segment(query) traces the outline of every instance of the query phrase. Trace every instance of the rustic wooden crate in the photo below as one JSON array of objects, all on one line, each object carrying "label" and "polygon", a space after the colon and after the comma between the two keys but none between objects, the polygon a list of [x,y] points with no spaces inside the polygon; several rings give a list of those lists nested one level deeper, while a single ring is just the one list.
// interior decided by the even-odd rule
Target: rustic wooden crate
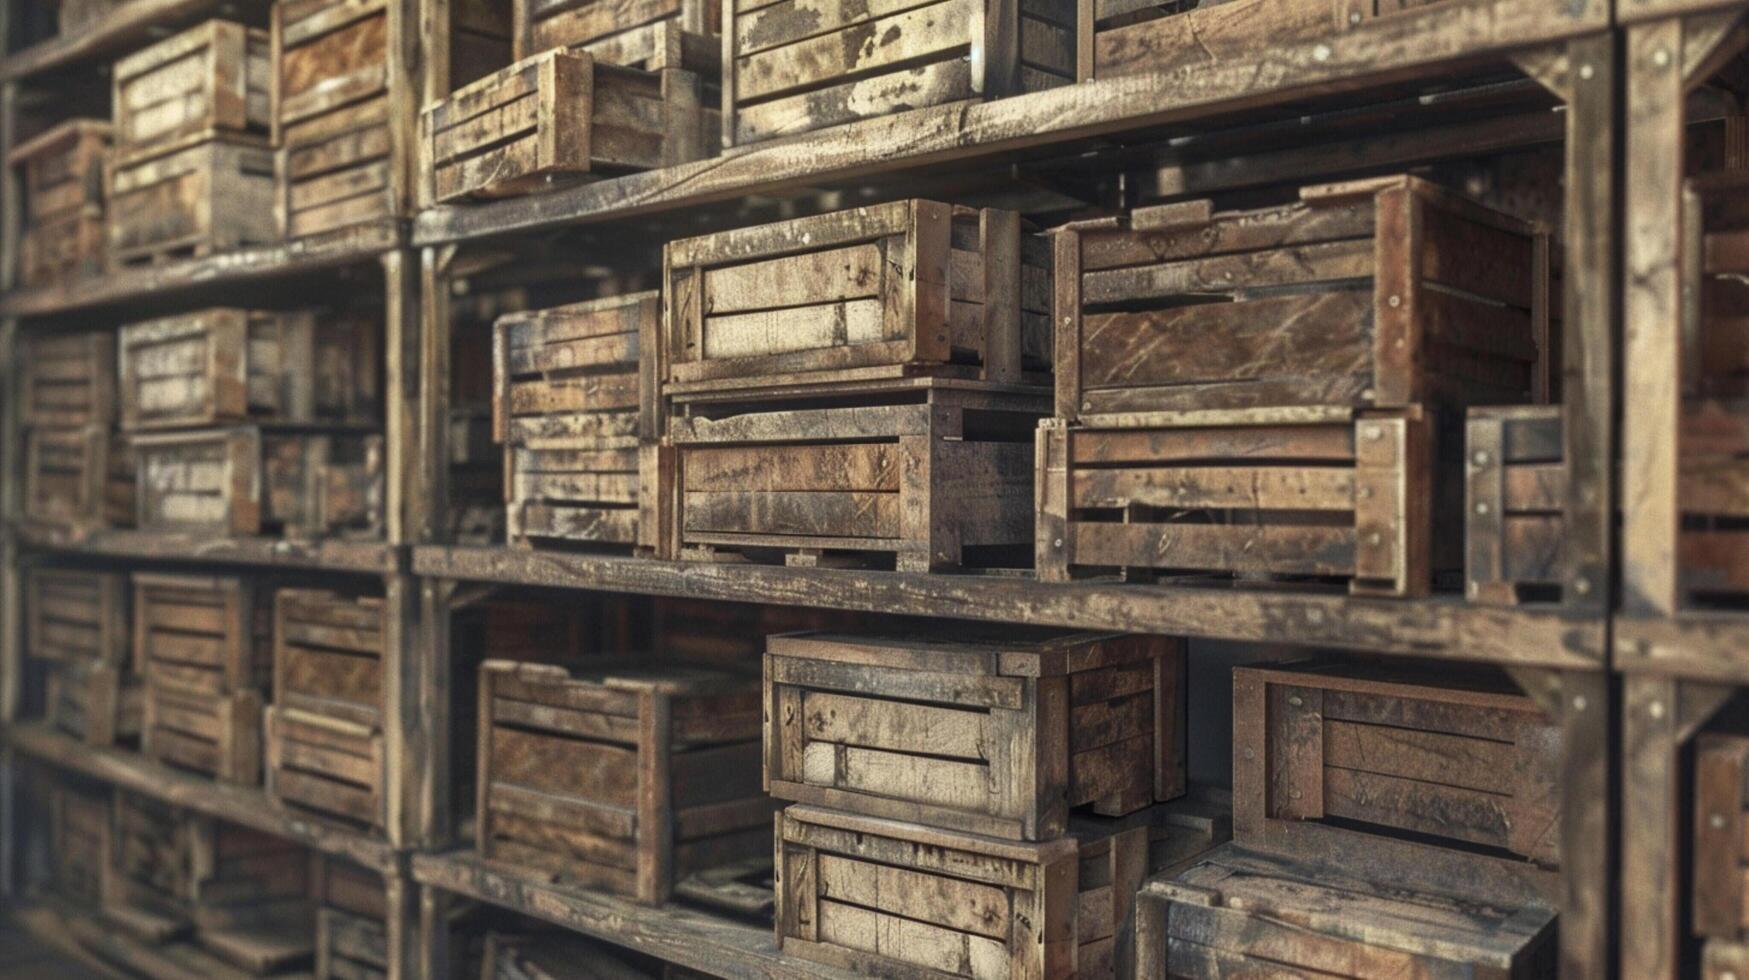
[{"label": "rustic wooden crate", "polygon": [[118,161],[132,163],[152,149],[176,143],[194,135],[264,133],[269,123],[270,69],[270,42],[267,32],[230,21],[209,20],[115,61],[112,77],[113,132]]},{"label": "rustic wooden crate", "polygon": [[229,308],[212,308],[131,324],[121,329],[119,342],[121,426],[128,430],[201,427],[238,422],[368,424],[381,420],[379,326],[367,318],[310,310],[270,312]]},{"label": "rustic wooden crate", "polygon": [[494,325],[493,435],[505,446],[503,468],[509,542],[525,546],[548,540],[630,546],[639,542],[639,443],[641,434],[655,435],[654,426],[641,422],[642,388],[651,382],[639,364],[640,335],[652,336],[660,311],[659,293],[646,292],[505,316]]},{"label": "rustic wooden crate", "polygon": [[47,721],[57,728],[94,746],[114,745],[120,740],[138,738],[142,731],[144,691],[138,678],[113,665],[92,662],[56,665],[46,676]]},{"label": "rustic wooden crate", "polygon": [[337,536],[368,538],[382,535],[384,500],[383,441],[380,435],[348,431],[296,431],[250,426],[220,429],[142,434],[132,438],[137,474],[137,523],[140,528],[220,535],[282,534],[294,538]]},{"label": "rustic wooden crate", "polygon": [[20,340],[20,421],[23,426],[66,429],[91,427],[104,428],[114,424],[116,411],[116,333],[108,330],[25,334]]},{"label": "rustic wooden crate", "polygon": [[1547,231],[1410,176],[1305,187],[1294,204],[1217,213],[1208,200],[1135,210],[1128,217],[1070,225],[1056,233],[1057,415],[1099,424],[1098,417],[1307,405],[1360,409],[1546,401],[1549,364],[1549,245]]},{"label": "rustic wooden crate", "polygon": [[189,927],[189,894],[193,871],[193,843],[190,825],[181,811],[157,800],[117,789],[114,797],[112,842],[103,885],[105,919],[135,936],[158,944],[186,933]]},{"label": "rustic wooden crate", "polygon": [[271,590],[247,578],[195,576],[137,572],[133,574],[133,645],[135,669],[156,686],[186,694],[214,696],[266,689],[272,675]]},{"label": "rustic wooden crate", "polygon": [[148,757],[225,782],[254,786],[261,782],[263,697],[259,691],[248,690],[227,694],[195,694],[162,685],[149,677],[146,682],[140,750]]},{"label": "rustic wooden crate", "polygon": [[122,668],[131,662],[127,577],[122,573],[53,568],[29,568],[25,573],[26,651],[30,656],[60,664],[97,663]]},{"label": "rustic wooden crate", "polygon": [[670,242],[664,254],[665,305],[657,368],[663,394],[756,389],[812,382],[929,376],[1010,383],[1046,379],[1051,369],[1050,254],[1044,239],[1022,233],[1018,216],[1007,211],[958,207],[925,200],[906,200]]},{"label": "rustic wooden crate", "polygon": [[767,830],[773,805],[759,788],[759,692],[757,680],[717,671],[663,666],[567,670],[549,665],[488,661],[480,671],[477,844],[482,857],[525,866],[654,905],[667,902],[676,880],[702,869],[769,853]]},{"label": "rustic wooden crate", "polygon": [[378,873],[332,858],[316,860],[312,867],[312,894],[319,906],[317,911],[314,980],[388,980],[387,902],[386,886]]},{"label": "rustic wooden crate", "polygon": [[192,857],[190,908],[197,942],[248,974],[264,976],[296,968],[309,968],[315,954],[315,905],[311,897],[312,855],[305,847],[281,837],[211,818],[191,819]]},{"label": "rustic wooden crate", "polygon": [[1239,841],[1273,821],[1332,823],[1382,838],[1414,837],[1427,851],[1458,850],[1482,871],[1482,852],[1511,854],[1515,863],[1550,868],[1559,866],[1563,743],[1561,728],[1531,698],[1495,677],[1335,662],[1234,669],[1234,821]]},{"label": "rustic wooden crate", "polygon": [[1017,3],[996,3],[989,0],[949,0],[896,11],[859,5],[820,9],[725,0],[724,5],[724,144],[741,145],[916,108],[988,99],[1042,90],[1074,81],[1077,13],[1068,0],[1021,0]]},{"label": "rustic wooden crate", "polygon": [[1301,976],[1384,980],[1388,978],[1448,976],[1538,978],[1555,976],[1556,911],[1543,905],[1512,906],[1489,900],[1420,892],[1395,881],[1368,882],[1339,869],[1252,853],[1235,844],[1225,845],[1172,881],[1151,885],[1165,900],[1165,975],[1176,979],[1242,976]]},{"label": "rustic wooden crate", "polygon": [[267,794],[288,807],[352,826],[380,829],[386,822],[384,739],[382,730],[330,715],[275,704],[266,708],[264,724],[266,744],[265,774]]},{"label": "rustic wooden crate", "polygon": [[106,527],[131,526],[136,486],[132,455],[124,438],[100,426],[64,429],[35,428],[25,431],[24,518],[28,523],[59,530],[76,538]]},{"label": "rustic wooden crate", "polygon": [[111,790],[73,782],[65,777],[47,780],[49,817],[48,833],[51,880],[56,891],[78,905],[95,910],[103,904],[105,871],[109,862],[112,837]]},{"label": "rustic wooden crate", "polygon": [[720,0],[646,0],[628,5],[607,0],[512,0],[514,55],[517,62],[552,49],[567,49],[588,54],[599,61],[653,71],[668,68],[683,68],[700,73],[714,85],[720,74],[722,46],[718,37],[722,20]]},{"label": "rustic wooden crate", "polygon": [[1185,792],[1184,653],[1182,642],[1161,637],[1040,630],[955,628],[951,638],[906,631],[864,634],[804,633],[769,637],[765,663],[766,789],[780,799],[996,837],[1039,841],[1065,833],[1071,808],[1087,806],[1098,814],[1122,815]]},{"label": "rustic wooden crate", "polygon": [[1749,939],[1749,889],[1744,882],[1749,875],[1749,851],[1745,847],[1745,827],[1749,825],[1749,743],[1749,736],[1730,732],[1702,733],[1695,746],[1692,914],[1692,932],[1705,938],[1741,942]]},{"label": "rustic wooden crate", "polygon": [[1465,559],[1467,594],[1472,601],[1511,605],[1526,601],[1559,599],[1564,575],[1564,511],[1567,494],[1561,406],[1472,407],[1467,422],[1466,547]]},{"label": "rustic wooden crate", "polygon": [[278,240],[272,209],[274,182],[272,153],[257,136],[216,135],[206,139],[193,138],[143,150],[124,160],[118,159],[107,169],[108,239],[106,258],[110,271],[192,257],[203,257]]},{"label": "rustic wooden crate", "polygon": [[702,560],[783,557],[789,564],[810,565],[825,560],[890,561],[900,570],[920,572],[993,564],[1023,564],[1032,538],[1031,470],[1033,429],[1045,409],[1045,398],[1036,389],[929,378],[831,386],[829,398],[742,402],[689,400],[669,423],[670,443],[646,454],[639,482],[655,492],[639,520],[663,529],[657,554]]},{"label": "rustic wooden crate", "polygon": [[19,283],[26,288],[45,286],[100,274],[104,268],[105,225],[104,220],[103,171],[110,149],[110,125],[105,121],[73,118],[15,147],[8,156],[8,166],[22,172],[25,198],[25,225],[20,243]]},{"label": "rustic wooden crate", "polygon": [[1335,409],[1308,414],[1297,410],[1249,410],[1176,425],[1132,428],[1099,428],[1048,423],[1038,429],[1036,566],[1042,580],[1115,571],[1145,579],[1162,573],[1345,582],[1354,594],[1426,595],[1438,574],[1457,571],[1461,558],[1460,542],[1433,529],[1459,526],[1461,499],[1456,474],[1457,441],[1436,437],[1437,418],[1418,409],[1364,412]]},{"label": "rustic wooden crate", "polygon": [[421,115],[421,136],[430,166],[424,170],[425,198],[433,202],[523,194],[572,179],[609,176],[689,162],[715,153],[715,114],[702,107],[703,86],[698,74],[678,68],[649,71],[621,66],[581,53],[553,50],[525,59],[454,91],[446,100],[428,106]]}]

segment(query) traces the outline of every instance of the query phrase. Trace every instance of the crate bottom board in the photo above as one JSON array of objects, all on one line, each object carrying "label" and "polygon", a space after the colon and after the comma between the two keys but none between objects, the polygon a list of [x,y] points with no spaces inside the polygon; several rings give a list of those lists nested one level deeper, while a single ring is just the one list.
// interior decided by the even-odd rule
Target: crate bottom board
[{"label": "crate bottom board", "polygon": [[102,917],[136,939],[153,944],[160,944],[181,938],[190,932],[191,924],[187,918],[159,913],[145,908],[108,902],[102,910]]}]

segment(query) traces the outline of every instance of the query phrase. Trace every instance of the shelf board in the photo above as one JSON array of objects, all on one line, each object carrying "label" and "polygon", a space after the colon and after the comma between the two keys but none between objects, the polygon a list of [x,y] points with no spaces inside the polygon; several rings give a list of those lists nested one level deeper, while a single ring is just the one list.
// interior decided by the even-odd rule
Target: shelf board
[{"label": "shelf board", "polygon": [[0,82],[16,81],[40,73],[70,67],[81,62],[106,59],[152,42],[163,31],[190,24],[214,14],[224,5],[223,0],[128,0],[109,13],[96,25],[75,35],[56,35],[0,60]]},{"label": "shelf board", "polygon": [[1587,670],[1603,667],[1604,620],[1565,612],[1558,607],[1500,607],[1467,603],[1459,596],[1401,600],[1352,597],[1342,592],[1104,582],[1045,583],[1024,574],[919,574],[882,571],[669,561],[502,547],[422,546],[413,548],[412,573],[437,578],[1005,622],[1335,647],[1417,656]]},{"label": "shelf board", "polygon": [[672,963],[726,977],[789,980],[846,980],[854,974],[783,955],[776,947],[772,927],[747,923],[673,904],[654,908],[602,893],[552,884],[538,873],[526,873],[483,861],[471,851],[455,851],[443,854],[413,856],[412,875],[420,884],[526,915],[638,951]]},{"label": "shelf board", "polygon": [[161,265],[133,267],[96,276],[31,289],[15,290],[0,297],[0,317],[42,316],[122,304],[147,298],[158,299],[166,294],[236,285],[255,281],[301,275],[372,261],[405,243],[405,229],[398,219],[384,219],[290,242],[251,246],[207,257],[190,258]]},{"label": "shelf board", "polygon": [[384,873],[395,873],[399,864],[396,852],[386,841],[364,834],[348,831],[286,813],[259,788],[217,782],[161,764],[137,753],[110,747],[96,747],[40,723],[15,723],[4,728],[4,743],[13,749],[56,768],[75,772],[164,802],[292,840],[303,845]]},{"label": "shelf board", "polygon": [[1650,616],[1622,613],[1616,616],[1613,627],[1613,664],[1623,672],[1646,673],[1704,681],[1718,681],[1749,685],[1749,614],[1737,612],[1683,611],[1672,617]]},{"label": "shelf board", "polygon": [[400,569],[399,549],[380,541],[314,540],[293,541],[275,537],[224,538],[201,535],[121,529],[95,531],[80,537],[23,523],[17,527],[19,542],[27,547],[66,555],[179,563],[228,564],[267,567],[314,569],[369,574],[392,574]]}]

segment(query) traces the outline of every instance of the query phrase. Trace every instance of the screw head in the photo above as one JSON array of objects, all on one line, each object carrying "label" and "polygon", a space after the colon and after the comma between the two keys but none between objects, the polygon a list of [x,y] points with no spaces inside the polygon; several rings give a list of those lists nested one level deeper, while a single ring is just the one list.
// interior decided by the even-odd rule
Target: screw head
[{"label": "screw head", "polygon": [[1473,454],[1472,461],[1476,466],[1484,466],[1488,464],[1490,457],[1486,451],[1478,450]]},{"label": "screw head", "polygon": [[1593,78],[1595,74],[1595,70],[1591,64],[1587,63],[1580,66],[1579,75],[1582,80],[1589,80]]},{"label": "screw head", "polygon": [[1053,542],[1053,547],[1058,548],[1062,548],[1064,543],[1062,538],[1056,538]]},{"label": "screw head", "polygon": [[1574,582],[1574,591],[1581,596],[1586,595],[1591,591],[1591,584],[1587,578],[1583,577],[1577,577]]},{"label": "screw head", "polygon": [[1318,44],[1313,50],[1313,56],[1315,61],[1322,62],[1329,60],[1333,53],[1330,47],[1325,44]]},{"label": "screw head", "polygon": [[1349,24],[1359,24],[1362,16],[1359,11],[1352,11],[1349,16]]},{"label": "screw head", "polygon": [[1582,711],[1586,710],[1588,703],[1587,699],[1582,695],[1576,695],[1572,701],[1572,705],[1575,711]]},{"label": "screw head", "polygon": [[1387,304],[1392,308],[1397,308],[1401,306],[1402,301],[1400,295],[1391,295],[1387,300]]},{"label": "screw head", "polygon": [[1290,791],[1290,797],[1295,800],[1298,800],[1302,798],[1302,790],[1295,789]]},{"label": "screw head", "polygon": [[1487,515],[1490,511],[1489,503],[1485,502],[1478,502],[1475,506],[1475,513],[1478,515]]},{"label": "screw head", "polygon": [[1298,707],[1303,706],[1303,699],[1299,696],[1295,695],[1288,698],[1288,702],[1291,706]]},{"label": "screw head", "polygon": [[1664,705],[1661,701],[1653,701],[1648,706],[1647,710],[1650,717],[1654,719],[1662,719],[1666,711]]},{"label": "screw head", "polygon": [[1660,68],[1667,67],[1671,61],[1671,56],[1668,50],[1663,48],[1659,48],[1653,53],[1652,58],[1653,64]]},{"label": "screw head", "polygon": [[1368,539],[1370,545],[1375,546],[1379,546],[1382,542],[1382,535],[1377,532],[1373,532]]},{"label": "screw head", "polygon": [[1254,749],[1248,747],[1243,750],[1243,755],[1247,760],[1251,760],[1255,758],[1255,753]]},{"label": "screw head", "polygon": [[1709,825],[1712,829],[1721,830],[1725,828],[1727,822],[1725,816],[1719,813],[1714,813],[1709,818]]}]

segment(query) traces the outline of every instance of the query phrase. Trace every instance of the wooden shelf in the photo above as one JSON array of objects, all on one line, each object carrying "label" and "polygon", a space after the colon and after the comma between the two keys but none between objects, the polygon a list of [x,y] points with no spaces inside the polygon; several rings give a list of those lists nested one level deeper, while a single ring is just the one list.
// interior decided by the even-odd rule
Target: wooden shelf
[{"label": "wooden shelf", "polygon": [[1027,575],[921,574],[861,570],[680,562],[494,547],[414,547],[412,573],[437,578],[983,620],[1251,641],[1330,646],[1406,655],[1576,669],[1602,669],[1603,620],[1565,613],[1557,607],[1498,607],[1469,604],[1457,596],[1415,600],[1362,599],[1342,593],[1103,582],[1041,583]]},{"label": "wooden shelf", "polygon": [[483,861],[468,850],[435,855],[416,855],[412,862],[412,877],[421,884],[526,915],[648,954],[663,960],[724,977],[787,980],[829,980],[852,977],[851,973],[785,956],[776,948],[772,927],[743,922],[676,905],[653,908],[601,893],[555,885],[532,873],[525,874]]},{"label": "wooden shelf", "polygon": [[12,81],[94,60],[112,57],[152,42],[161,32],[211,16],[224,6],[223,0],[130,0],[115,9],[94,27],[74,35],[60,35],[47,39],[0,60],[0,81]]},{"label": "wooden shelf", "polygon": [[18,540],[26,547],[68,555],[162,562],[240,565],[324,570],[371,574],[390,574],[400,569],[400,549],[382,542],[333,540],[295,541],[272,537],[226,538],[120,529],[101,531],[77,538],[31,525],[18,526]]},{"label": "wooden shelf", "polygon": [[399,863],[395,850],[385,841],[285,813],[259,788],[219,783],[163,765],[133,752],[94,746],[38,723],[22,723],[4,728],[4,742],[16,751],[60,769],[71,771],[180,807],[273,834],[381,872],[395,872]]},{"label": "wooden shelf", "polygon": [[1717,681],[1749,685],[1749,613],[1688,611],[1672,617],[1653,617],[1618,613],[1612,630],[1613,665],[1623,672],[1656,675],[1688,680]]}]

